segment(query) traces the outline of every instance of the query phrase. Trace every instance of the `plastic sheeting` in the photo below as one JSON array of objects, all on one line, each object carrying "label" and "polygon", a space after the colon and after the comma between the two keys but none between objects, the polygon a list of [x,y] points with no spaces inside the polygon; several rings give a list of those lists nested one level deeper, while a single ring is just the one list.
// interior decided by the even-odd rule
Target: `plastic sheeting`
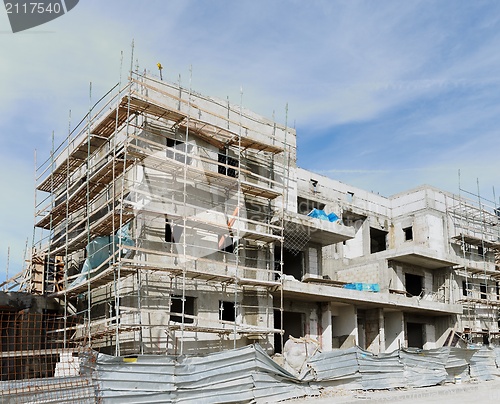
[{"label": "plastic sheeting", "polygon": [[306,364],[308,359],[320,351],[320,343],[316,340],[304,337],[300,338],[294,338],[291,335],[284,345],[283,355],[284,361],[283,368],[298,378],[303,378],[304,374],[308,371]]},{"label": "plastic sheeting", "polygon": [[314,218],[316,218],[332,222],[335,222],[339,220],[339,217],[334,213],[333,212],[328,214],[323,210],[318,209],[314,208],[307,216]]},{"label": "plastic sheeting", "polygon": [[[70,286],[74,286],[86,281],[90,271],[97,268],[107,260],[118,247],[118,245],[129,246],[133,246],[134,243],[130,235],[129,224],[125,224],[122,228],[118,230],[114,236],[103,236],[94,238],[86,247],[87,257],[83,265],[80,276],[72,282]],[[122,249],[121,254],[126,255],[129,251],[126,249]]]},{"label": "plastic sheeting", "polygon": [[86,365],[99,383],[99,394],[104,403],[183,403],[187,402],[206,403],[251,402],[272,402],[286,399],[318,394],[318,390],[309,386],[308,382],[301,382],[274,362],[259,345],[251,345],[243,348],[200,356],[183,356],[179,357],[144,355],[132,357],[113,357],[99,353],[95,362],[91,361]]},{"label": "plastic sheeting", "polygon": [[379,292],[380,292],[380,288],[379,284],[375,283],[349,283],[343,286],[346,289],[362,291]]}]

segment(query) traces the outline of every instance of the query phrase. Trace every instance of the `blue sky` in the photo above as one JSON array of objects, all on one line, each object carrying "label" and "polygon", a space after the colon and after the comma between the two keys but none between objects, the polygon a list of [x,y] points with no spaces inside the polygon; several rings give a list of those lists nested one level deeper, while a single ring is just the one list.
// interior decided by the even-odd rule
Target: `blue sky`
[{"label": "blue sky", "polygon": [[462,186],[476,193],[478,178],[482,195],[492,199],[494,186],[499,194],[500,70],[500,1],[390,0],[345,1],[245,0],[81,0],[68,15],[27,31],[12,35],[5,10],[0,9],[0,160],[2,200],[0,214],[0,280],[6,267],[7,249],[11,247],[10,274],[20,271],[26,239],[31,243],[33,222],[34,149],[40,161],[48,157],[53,132],[56,144],[66,138],[70,108],[74,124],[87,112],[89,104],[89,83],[92,82],[92,99],[96,100],[119,80],[121,51],[125,73],[131,62],[131,41],[135,41],[134,60],[141,68],[156,71],[156,62],[162,62],[164,78],[176,82],[179,74],[187,87],[192,65],[192,88],[199,92],[239,103],[242,87],[244,106],[281,123],[285,122],[285,105],[289,104],[288,123],[296,126],[298,138],[298,164],[344,182],[388,196],[427,183],[452,192],[458,192],[458,169],[462,174]]}]

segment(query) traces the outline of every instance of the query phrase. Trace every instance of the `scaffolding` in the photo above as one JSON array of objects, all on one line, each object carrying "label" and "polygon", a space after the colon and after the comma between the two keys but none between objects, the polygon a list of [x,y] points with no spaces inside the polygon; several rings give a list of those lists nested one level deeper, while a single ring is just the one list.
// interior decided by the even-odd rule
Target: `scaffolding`
[{"label": "scaffolding", "polygon": [[63,345],[84,341],[92,348],[117,355],[133,353],[189,353],[202,340],[210,350],[236,347],[257,340],[265,345],[283,331],[274,318],[276,310],[283,312],[282,288],[284,224],[289,158],[295,154],[294,131],[231,104],[203,96],[185,88],[136,71],[123,86],[120,82],[94,105],[58,148],[53,148],[49,158],[36,168],[35,235],[27,289],[32,293],[45,294],[59,299],[66,313],[84,318],[83,324],[64,325]]},{"label": "scaffolding", "polygon": [[472,344],[477,343],[488,344],[500,338],[499,322],[500,294],[500,272],[498,264],[498,255],[500,251],[500,217],[497,203],[481,196],[479,190],[479,180],[477,184],[477,193],[471,192],[462,188],[459,175],[459,194],[453,196],[448,211],[453,223],[454,234],[451,238],[452,246],[457,256],[461,257],[462,262],[454,268],[456,275],[462,279],[462,285],[458,285],[460,297],[457,302],[463,304],[464,312],[461,318],[462,329],[458,332],[467,343]]}]

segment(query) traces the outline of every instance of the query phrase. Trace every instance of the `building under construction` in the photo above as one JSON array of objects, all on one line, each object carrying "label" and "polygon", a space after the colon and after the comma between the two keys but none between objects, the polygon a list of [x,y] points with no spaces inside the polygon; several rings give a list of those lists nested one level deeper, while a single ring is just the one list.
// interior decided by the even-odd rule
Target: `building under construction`
[{"label": "building under construction", "polygon": [[498,308],[500,304],[499,270],[495,260],[500,247],[499,214],[495,203],[460,189],[457,195],[426,186],[386,198],[296,167],[296,130],[264,118],[229,102],[210,98],[146,74],[133,73],[126,85],[117,85],[95,105],[50,157],[37,167],[35,237],[30,264],[23,277],[23,289],[29,293],[50,296],[58,310],[59,320],[52,330],[61,349],[79,346],[114,355],[211,353],[258,343],[270,354],[281,353],[289,336],[313,339],[322,351],[358,346],[374,353],[390,352],[402,347],[429,348],[497,343],[500,336]]}]

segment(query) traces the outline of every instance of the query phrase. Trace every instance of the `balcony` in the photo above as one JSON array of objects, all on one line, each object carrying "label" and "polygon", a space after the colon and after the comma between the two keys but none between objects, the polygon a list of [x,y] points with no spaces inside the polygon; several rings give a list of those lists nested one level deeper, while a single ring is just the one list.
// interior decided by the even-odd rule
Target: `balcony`
[{"label": "balcony", "polygon": [[346,304],[350,304],[362,309],[369,308],[382,308],[433,315],[443,315],[462,314],[463,309],[461,304],[452,304],[437,302],[416,297],[407,297],[402,295],[392,294],[385,292],[370,292],[366,291],[352,290],[341,287],[338,282],[333,281],[331,286],[323,282],[317,283],[313,282],[309,283],[300,282],[296,280],[285,279],[283,282],[283,296],[287,298],[299,300],[321,302],[334,302]]},{"label": "balcony", "polygon": [[448,267],[458,264],[457,260],[448,254],[439,252],[422,246],[414,245],[406,247],[393,249],[377,253],[378,257],[383,254],[384,258],[429,269],[436,269]]},{"label": "balcony", "polygon": [[285,212],[284,217],[285,241],[288,235],[293,237],[293,233],[300,232],[307,236],[307,238],[312,242],[324,246],[339,243],[354,238],[355,234],[355,229],[352,227],[344,226],[340,221],[334,222],[310,217],[306,215],[288,212]]}]

